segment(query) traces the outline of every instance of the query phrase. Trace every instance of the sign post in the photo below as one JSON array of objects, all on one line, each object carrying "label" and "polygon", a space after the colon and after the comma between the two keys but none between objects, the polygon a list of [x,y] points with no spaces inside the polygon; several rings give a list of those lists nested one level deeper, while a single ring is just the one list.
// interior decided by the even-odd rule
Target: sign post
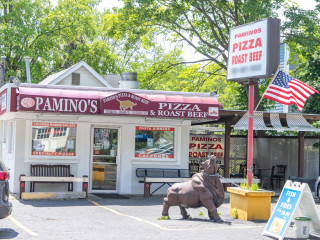
[{"label": "sign post", "polygon": [[250,84],[249,87],[249,92],[248,115],[249,113],[248,122],[248,130],[247,149],[247,182],[248,186],[251,186],[252,182],[252,178],[253,160],[253,115],[252,117],[254,106],[254,84]]},{"label": "sign post", "polygon": [[263,235],[268,235],[282,240],[286,231],[295,215],[300,214],[301,217],[306,217],[311,219],[311,231],[310,231],[312,235],[320,237],[320,218],[317,212],[316,206],[311,192],[309,186],[305,183],[296,182],[292,183],[289,179],[285,185],[280,196],[278,201],[268,222],[266,227],[263,232]]},{"label": "sign post", "polygon": [[247,160],[247,182],[250,187],[252,181],[253,157],[253,121],[254,99],[254,85],[258,83],[258,79],[271,77],[276,72],[280,59],[280,19],[267,18],[237,27],[231,29],[229,35],[228,63],[227,72],[227,81],[234,81],[247,84],[249,85],[248,108],[248,125]]}]

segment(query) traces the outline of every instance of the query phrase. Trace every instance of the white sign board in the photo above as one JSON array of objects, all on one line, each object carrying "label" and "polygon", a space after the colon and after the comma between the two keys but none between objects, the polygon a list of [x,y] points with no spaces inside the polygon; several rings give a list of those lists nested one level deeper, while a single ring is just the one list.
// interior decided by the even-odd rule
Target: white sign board
[{"label": "white sign board", "polygon": [[279,64],[280,38],[280,20],[268,18],[262,20],[232,28],[229,34],[228,69],[227,67],[227,80],[234,81],[238,81],[247,80],[251,78],[256,78],[269,77],[274,74]]},{"label": "white sign board", "polygon": [[298,182],[292,183],[289,179],[285,185],[282,191],[277,203],[269,220],[266,227],[263,232],[264,235],[268,235],[282,240],[286,231],[290,224],[294,216],[298,215],[302,217],[306,217],[311,219],[311,227],[310,234],[320,237],[320,218],[317,213],[317,209],[311,192],[309,186],[305,183],[302,184]]}]

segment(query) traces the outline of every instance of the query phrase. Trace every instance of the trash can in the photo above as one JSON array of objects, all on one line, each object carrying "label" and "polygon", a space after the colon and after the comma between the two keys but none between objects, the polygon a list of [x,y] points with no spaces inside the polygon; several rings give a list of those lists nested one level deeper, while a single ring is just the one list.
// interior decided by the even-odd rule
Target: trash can
[{"label": "trash can", "polygon": [[295,217],[295,225],[294,230],[296,239],[297,238],[309,238],[309,234],[310,224],[311,219],[307,217]]}]

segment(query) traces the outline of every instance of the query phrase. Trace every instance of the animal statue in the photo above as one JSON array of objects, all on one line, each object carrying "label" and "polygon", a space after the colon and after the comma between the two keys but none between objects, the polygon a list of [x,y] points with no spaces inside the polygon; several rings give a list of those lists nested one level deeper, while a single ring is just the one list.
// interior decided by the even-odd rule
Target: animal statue
[{"label": "animal statue", "polygon": [[133,107],[137,105],[137,103],[134,103],[128,100],[122,101],[121,101],[117,99],[117,100],[120,104],[120,110],[127,110],[129,108],[131,110],[133,110]]},{"label": "animal statue", "polygon": [[164,198],[163,203],[163,207],[162,216],[169,216],[169,208],[172,206],[179,206],[181,214],[184,220],[190,218],[190,215],[187,213],[186,208],[198,208],[203,206],[208,209],[208,215],[210,219],[216,222],[223,222],[218,214],[217,209],[224,201],[224,190],[217,173],[218,167],[216,163],[216,158],[212,155],[209,159],[200,164],[203,170],[199,173],[193,175],[192,179],[186,182],[173,184],[167,191],[167,197]]}]

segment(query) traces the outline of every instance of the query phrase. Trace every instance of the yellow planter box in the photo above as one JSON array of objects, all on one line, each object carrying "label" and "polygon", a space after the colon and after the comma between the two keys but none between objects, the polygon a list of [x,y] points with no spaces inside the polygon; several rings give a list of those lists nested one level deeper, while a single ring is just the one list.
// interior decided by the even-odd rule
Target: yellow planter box
[{"label": "yellow planter box", "polygon": [[275,196],[275,192],[263,190],[259,191],[252,191],[243,189],[239,187],[228,187],[227,190],[230,194],[230,216],[234,216],[234,208],[237,211],[238,219],[245,220],[269,220],[271,213],[271,196]]}]

